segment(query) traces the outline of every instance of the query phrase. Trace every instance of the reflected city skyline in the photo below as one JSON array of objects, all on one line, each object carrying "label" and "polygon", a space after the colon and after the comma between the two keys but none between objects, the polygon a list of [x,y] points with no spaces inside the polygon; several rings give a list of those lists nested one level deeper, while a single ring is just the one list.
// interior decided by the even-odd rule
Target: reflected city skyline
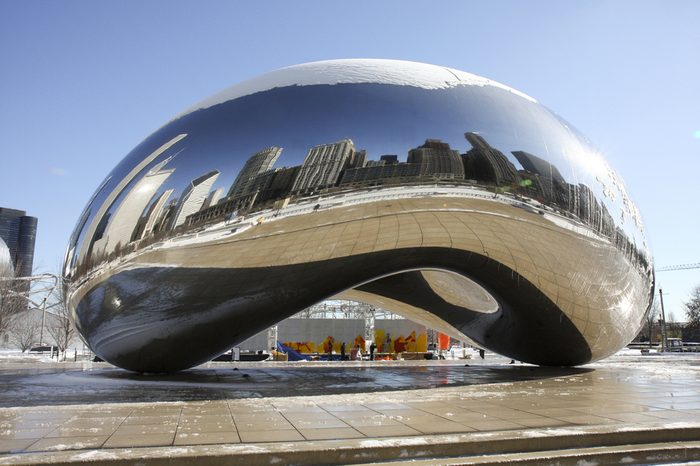
[{"label": "reflected city skyline", "polygon": [[[350,138],[369,154],[368,159],[389,155],[403,155],[423,144],[426,139],[438,139],[465,154],[469,149],[463,135],[468,132],[484,138],[514,166],[520,165],[515,153],[525,152],[552,162],[572,185],[586,184],[614,217],[624,218],[619,223],[631,241],[641,248],[646,248],[639,216],[623,185],[594,149],[568,125],[535,103],[522,99],[511,99],[509,92],[500,89],[480,88],[478,92],[468,86],[453,89],[427,90],[377,84],[308,86],[273,89],[264,93],[249,95],[203,110],[197,110],[171,122],[134,149],[105,181],[108,186],[118,180],[126,180],[134,162],[160,150],[163,137],[173,140],[174,147],[168,147],[169,153],[158,152],[155,160],[145,161],[154,164],[177,151],[176,172],[161,186],[161,192],[172,188],[175,199],[198,176],[203,175],[200,166],[209,166],[222,172],[213,188],[221,188],[227,194],[252,154],[269,147],[285,148],[274,163],[279,167],[295,167],[303,164],[310,148]],[[412,103],[389,117],[384,101],[398,100]],[[76,229],[78,236],[72,244],[94,234],[94,230]],[[104,201],[108,204],[116,200],[104,198],[108,191],[95,193],[94,205]],[[104,216],[94,208],[88,215]],[[354,94],[362,90],[363,98],[358,100]],[[507,175],[508,169],[500,171],[499,176]],[[591,172],[591,167],[598,167],[598,173]],[[400,166],[399,170],[412,167]]]},{"label": "reflected city skyline", "polygon": [[274,167],[284,148],[271,146],[256,152],[249,157],[223,197],[224,187],[212,188],[222,172],[215,168],[191,181],[180,197],[173,197],[173,187],[161,192],[160,188],[176,169],[166,167],[176,155],[155,164],[125,195],[113,214],[108,212],[98,225],[90,250],[89,267],[138,249],[134,242],[150,243],[186,233],[192,230],[265,210],[286,207],[289,203],[315,197],[398,185],[405,186],[437,183],[481,187],[493,192],[494,196],[510,195],[521,201],[534,200],[540,208],[549,207],[566,218],[579,221],[601,236],[607,237],[633,259],[648,267],[648,259],[616,224],[604,203],[598,200],[590,187],[582,183],[576,185],[568,183],[555,165],[533,154],[523,151],[511,151],[520,169],[478,133],[466,132],[464,136],[469,145],[463,153],[438,139],[427,138],[423,144],[409,150],[402,162],[397,154],[381,154],[378,159],[368,159],[367,150],[356,148],[352,138],[316,146],[309,149],[303,163],[292,167]]}]

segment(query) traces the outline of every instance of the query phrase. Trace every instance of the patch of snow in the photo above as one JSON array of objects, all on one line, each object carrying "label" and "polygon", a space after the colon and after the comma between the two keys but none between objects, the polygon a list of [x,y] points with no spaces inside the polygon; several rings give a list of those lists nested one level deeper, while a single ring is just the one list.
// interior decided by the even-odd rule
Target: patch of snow
[{"label": "patch of snow", "polygon": [[269,451],[269,449],[263,446],[252,444],[240,444],[238,445],[221,445],[220,448],[228,452],[237,454],[244,453],[264,453]]},{"label": "patch of snow", "polygon": [[276,88],[292,86],[325,85],[367,83],[388,84],[417,87],[427,89],[445,89],[460,86],[490,86],[505,90],[533,102],[537,101],[525,94],[495,81],[456,69],[416,62],[384,59],[339,59],[313,62],[282,68],[234,85],[197,104],[180,114],[177,118],[193,111],[206,108],[247,95]]},{"label": "patch of snow", "polygon": [[47,450],[54,450],[58,451],[65,450],[72,450],[89,448],[91,445],[85,443],[79,442],[68,444],[59,444],[53,445],[47,448]]},{"label": "patch of snow", "polygon": [[92,450],[74,455],[72,457],[73,460],[99,460],[118,459],[118,457],[115,453],[107,451],[101,450]]},{"label": "patch of snow", "polygon": [[562,428],[547,428],[543,429],[538,429],[528,430],[522,431],[521,436],[526,437],[534,438],[545,437],[555,435],[561,436],[562,435],[581,435],[584,433],[582,430],[578,430]]},{"label": "patch of snow", "polygon": [[412,437],[408,438],[401,438],[379,439],[374,439],[362,440],[358,443],[361,448],[377,448],[390,447],[403,446],[424,445],[429,444],[428,440],[423,437]]},{"label": "patch of snow", "polygon": [[165,447],[167,448],[167,452],[169,456],[182,455],[189,454],[194,452],[194,448],[180,447]]},{"label": "patch of snow", "polygon": [[577,461],[576,465],[579,466],[598,466],[599,463],[595,461],[591,461],[583,459],[578,461]]}]

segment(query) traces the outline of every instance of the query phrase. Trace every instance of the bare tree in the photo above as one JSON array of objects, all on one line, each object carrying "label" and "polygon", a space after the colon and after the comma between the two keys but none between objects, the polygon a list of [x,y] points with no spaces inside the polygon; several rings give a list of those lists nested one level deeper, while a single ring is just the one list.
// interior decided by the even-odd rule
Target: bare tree
[{"label": "bare tree", "polygon": [[60,283],[56,286],[53,299],[51,317],[51,321],[46,329],[53,339],[60,352],[64,353],[63,357],[65,361],[66,356],[65,352],[76,334],[71,318],[70,320],[70,313],[65,301],[64,290],[64,284]]},{"label": "bare tree", "polygon": [[696,286],[692,292],[689,300],[685,303],[688,326],[691,328],[700,328],[700,286]]},{"label": "bare tree", "polygon": [[687,322],[685,326],[683,338],[687,341],[700,341],[700,286],[696,286],[691,293],[689,300],[685,303],[685,307]]},{"label": "bare tree", "polygon": [[660,313],[660,309],[659,304],[655,299],[646,316],[646,322],[647,332],[649,340],[649,345],[651,348],[653,337],[653,330],[654,324],[656,320]]},{"label": "bare tree", "polygon": [[8,333],[13,323],[14,317],[19,313],[27,309],[27,302],[25,289],[26,287],[21,281],[10,277],[3,277],[0,273],[0,334],[4,334]]},{"label": "bare tree", "polygon": [[32,348],[32,347],[37,341],[39,334],[37,323],[34,319],[33,320],[27,311],[14,315],[9,332],[10,341],[20,349],[23,353]]},{"label": "bare tree", "polygon": [[43,337],[43,323],[42,325],[41,336],[37,339],[35,333],[39,327],[38,321],[32,318],[28,309],[29,304],[35,309],[40,310],[44,313],[53,306],[48,303],[56,300],[55,296],[59,277],[52,274],[40,274],[32,276],[14,278],[7,270],[0,270],[0,334],[6,334],[11,341],[18,345],[23,352]]}]

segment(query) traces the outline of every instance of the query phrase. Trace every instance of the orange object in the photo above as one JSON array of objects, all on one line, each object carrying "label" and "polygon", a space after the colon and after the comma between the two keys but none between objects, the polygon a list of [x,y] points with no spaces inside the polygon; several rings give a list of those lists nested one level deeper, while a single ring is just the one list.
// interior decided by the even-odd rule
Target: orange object
[{"label": "orange object", "polygon": [[360,335],[357,335],[355,338],[353,345],[353,348],[358,348],[358,347],[363,350],[365,350],[365,342],[364,338]]},{"label": "orange object", "polygon": [[450,342],[450,336],[446,334],[439,332],[438,335],[438,349],[441,350],[446,350],[449,348]]},{"label": "orange object", "polygon": [[394,342],[394,348],[396,352],[403,352],[407,351],[406,344],[406,340],[402,337],[404,336],[399,336]]},{"label": "orange object", "polygon": [[333,349],[334,339],[332,336],[327,336],[322,345],[323,347],[324,353],[328,353],[329,354],[331,353]]}]

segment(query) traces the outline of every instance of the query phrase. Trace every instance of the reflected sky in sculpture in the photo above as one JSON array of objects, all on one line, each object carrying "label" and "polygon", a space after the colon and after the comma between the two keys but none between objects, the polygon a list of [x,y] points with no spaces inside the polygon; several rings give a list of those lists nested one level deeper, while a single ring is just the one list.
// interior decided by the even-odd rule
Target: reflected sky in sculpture
[{"label": "reflected sky in sculpture", "polygon": [[[235,99],[215,98],[166,124],[133,150],[102,182],[79,220],[68,249],[64,274],[71,280],[71,301],[79,328],[96,353],[121,366],[137,370],[176,370],[200,362],[251,334],[319,300],[346,293],[442,327],[517,358],[545,364],[578,364],[607,355],[633,337],[650,299],[653,276],[640,218],[617,175],[575,130],[532,99],[508,88],[455,70],[405,62],[350,60],[311,64],[280,70],[241,86],[252,93],[233,92]],[[460,275],[493,295],[499,304],[489,318],[519,315],[500,338],[517,338],[524,317],[540,321],[535,308],[519,313],[512,309],[515,296],[493,283],[499,273],[487,270],[492,262],[532,286],[527,303],[555,320],[563,314],[571,323],[568,333],[584,335],[576,357],[545,356],[554,346],[532,351],[517,348],[530,343],[492,343],[495,322],[477,324],[479,309],[454,304]],[[552,264],[527,237],[546,239],[553,248],[587,250],[601,261],[587,264]],[[171,347],[183,344],[194,327],[204,328],[210,345],[202,344],[202,354],[179,363],[163,362]],[[292,300],[286,298],[293,287],[286,275],[306,263],[303,273],[322,276],[340,266],[343,272]],[[428,77],[405,86],[370,75],[376,68]],[[425,293],[408,299],[401,291],[400,281],[426,284]],[[133,300],[147,292],[159,297],[158,313]],[[284,255],[288,242],[315,236],[314,246],[297,244],[295,255]],[[204,275],[215,298],[197,299]],[[299,70],[319,80],[287,85]],[[386,266],[371,273],[362,263],[378,261],[380,256]],[[263,270],[270,272],[262,285],[247,278]],[[413,227],[421,241],[401,241]],[[152,273],[136,285],[132,278],[148,268]],[[212,330],[224,322],[232,324],[230,333]],[[362,257],[359,274],[346,270]],[[146,330],[158,322],[168,322],[167,329]],[[480,266],[469,263],[477,256],[483,259]],[[225,280],[239,280],[238,286],[227,286]],[[117,293],[106,305],[105,293]],[[451,82],[442,81],[444,73],[451,73]],[[343,242],[352,241],[353,248],[343,249]],[[441,303],[456,307],[440,311]],[[189,283],[178,274],[189,272]],[[400,251],[414,254],[408,261]],[[328,75],[341,76],[336,84]],[[247,308],[243,301],[257,300]]]}]

